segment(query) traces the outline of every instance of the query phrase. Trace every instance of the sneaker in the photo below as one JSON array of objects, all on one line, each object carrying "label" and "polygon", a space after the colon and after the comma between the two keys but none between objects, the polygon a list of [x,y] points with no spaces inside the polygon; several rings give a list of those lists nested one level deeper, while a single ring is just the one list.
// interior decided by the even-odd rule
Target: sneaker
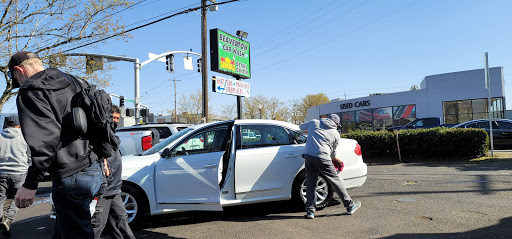
[{"label": "sneaker", "polygon": [[312,212],[307,212],[307,214],[305,216],[306,219],[314,219],[314,213]]},{"label": "sneaker", "polygon": [[12,220],[8,219],[3,219],[1,223],[0,224],[0,228],[2,231],[2,235],[5,236],[11,236],[10,229],[11,223],[12,225]]},{"label": "sneaker", "polygon": [[347,208],[347,214],[351,215],[357,210],[361,207],[361,203],[360,201],[356,201],[354,205],[351,207]]}]

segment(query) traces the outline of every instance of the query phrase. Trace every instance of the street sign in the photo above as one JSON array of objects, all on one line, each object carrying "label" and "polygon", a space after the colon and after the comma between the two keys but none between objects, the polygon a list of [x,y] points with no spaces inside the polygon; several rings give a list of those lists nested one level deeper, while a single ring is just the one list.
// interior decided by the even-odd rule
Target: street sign
[{"label": "street sign", "polygon": [[218,29],[211,29],[210,32],[211,65],[211,70],[217,72],[233,76],[239,78],[246,79],[251,78],[250,55],[250,43],[229,34]]},{"label": "street sign", "polygon": [[213,84],[212,82],[213,92],[214,92],[233,95],[246,97],[250,97],[250,84],[247,82],[245,82],[238,80],[222,77],[217,76],[213,76]]},{"label": "street sign", "polygon": [[135,101],[134,100],[126,99],[125,98],[125,102],[129,102],[134,103]]}]

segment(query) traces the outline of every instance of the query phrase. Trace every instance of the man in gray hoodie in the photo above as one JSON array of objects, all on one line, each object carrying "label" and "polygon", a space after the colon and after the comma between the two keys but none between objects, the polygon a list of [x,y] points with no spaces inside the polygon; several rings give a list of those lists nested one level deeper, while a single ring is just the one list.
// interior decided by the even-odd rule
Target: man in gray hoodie
[{"label": "man in gray hoodie", "polygon": [[[6,128],[2,131],[0,138],[0,207],[0,217],[2,220],[0,224],[0,230],[2,230],[2,235],[10,236],[10,227],[19,209],[15,205],[14,197],[19,187],[21,187],[25,180],[26,174],[30,160],[30,153],[29,148],[21,132],[19,120],[17,115],[12,115],[5,118],[5,124]],[[7,208],[3,210],[6,199],[10,199],[12,200]]]},{"label": "man in gray hoodie", "polygon": [[336,157],[336,152],[340,139],[340,135],[337,130],[340,120],[339,116],[335,114],[331,114],[326,117],[319,120],[314,119],[300,125],[300,130],[308,130],[308,135],[305,149],[302,155],[305,160],[306,180],[306,200],[305,208],[307,213],[305,217],[312,220],[314,217],[316,201],[316,185],[319,174],[323,175],[329,182],[343,202],[343,204],[347,209],[347,214],[353,214],[361,205],[360,201],[356,202],[352,200],[338,176],[332,161],[338,164],[342,163],[340,159]]}]

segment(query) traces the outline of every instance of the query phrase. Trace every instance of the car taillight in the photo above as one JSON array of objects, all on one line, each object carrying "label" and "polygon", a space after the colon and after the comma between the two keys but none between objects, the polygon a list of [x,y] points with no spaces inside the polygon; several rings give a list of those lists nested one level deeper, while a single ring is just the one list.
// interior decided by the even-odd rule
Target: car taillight
[{"label": "car taillight", "polygon": [[142,150],[145,151],[150,148],[152,147],[152,137],[150,136],[144,136],[142,139]]},{"label": "car taillight", "polygon": [[357,142],[354,150],[355,154],[359,156],[362,155],[361,147]]}]

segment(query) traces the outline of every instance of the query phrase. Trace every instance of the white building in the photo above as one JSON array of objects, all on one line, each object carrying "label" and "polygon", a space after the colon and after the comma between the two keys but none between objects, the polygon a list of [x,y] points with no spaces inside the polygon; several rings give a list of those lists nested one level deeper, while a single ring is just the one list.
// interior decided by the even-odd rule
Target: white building
[{"label": "white building", "polygon": [[[432,117],[439,117],[442,124],[450,124],[461,123],[473,119],[488,118],[488,91],[485,85],[485,73],[484,69],[473,70],[426,76],[421,83],[419,88],[413,86],[410,91],[371,95],[367,97],[343,100],[334,100],[329,103],[313,107],[308,110],[307,120],[320,118],[332,113],[340,115],[344,132],[360,129],[369,130],[384,130],[392,126],[404,125],[417,118]],[[503,67],[489,68],[491,87],[491,110],[494,118],[505,118],[505,94],[503,74]]]}]

